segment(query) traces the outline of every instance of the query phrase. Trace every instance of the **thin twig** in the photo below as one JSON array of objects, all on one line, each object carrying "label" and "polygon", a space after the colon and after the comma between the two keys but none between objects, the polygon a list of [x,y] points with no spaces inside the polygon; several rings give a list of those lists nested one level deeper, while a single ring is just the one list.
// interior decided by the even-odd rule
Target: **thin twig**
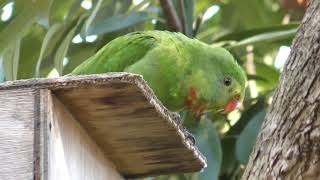
[{"label": "thin twig", "polygon": [[171,0],[159,0],[161,6],[163,10],[165,17],[166,17],[168,26],[170,30],[178,32],[183,32],[183,28],[179,18],[173,5]]},{"label": "thin twig", "polygon": [[201,13],[196,19],[193,25],[193,36],[194,38],[197,34],[199,30],[202,23],[203,17],[203,16]]}]

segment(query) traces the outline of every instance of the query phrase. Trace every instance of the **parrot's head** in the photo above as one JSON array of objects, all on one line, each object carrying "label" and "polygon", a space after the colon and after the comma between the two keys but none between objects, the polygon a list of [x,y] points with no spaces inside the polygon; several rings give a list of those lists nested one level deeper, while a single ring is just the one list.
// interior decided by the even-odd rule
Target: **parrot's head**
[{"label": "parrot's head", "polygon": [[213,110],[220,110],[224,112],[224,113],[228,113],[234,110],[243,99],[247,82],[247,79],[244,71],[241,66],[237,63],[233,57],[226,49],[222,48],[213,48],[213,54],[211,58],[220,60],[213,62],[212,67],[218,66],[220,68],[215,68],[215,71],[217,71],[217,76],[211,78],[209,73],[208,76],[210,77],[208,78],[209,82],[213,82],[211,88],[211,98],[208,103],[209,107],[211,106]]},{"label": "parrot's head", "polygon": [[221,89],[217,90],[217,95],[213,101],[212,103],[214,104],[213,107],[217,107],[218,111],[223,111],[224,113],[228,113],[232,111],[242,102],[244,95],[246,83],[239,75],[241,75],[241,72],[236,72],[234,73],[226,71],[227,72],[222,73],[221,80],[221,86],[220,84]]},{"label": "parrot's head", "polygon": [[[199,71],[194,73],[192,81],[193,86],[189,88],[188,95],[189,100],[187,104],[191,107],[197,107],[190,110],[197,114],[201,114],[205,112],[220,111],[218,112],[228,113],[234,110],[243,99],[247,82],[247,79],[245,73],[239,64],[235,61],[233,57],[228,51],[223,48],[214,48],[210,47],[210,53],[206,52],[205,57],[209,63],[205,63]],[[193,104],[199,104],[196,106]],[[191,103],[193,106],[190,106]]]}]

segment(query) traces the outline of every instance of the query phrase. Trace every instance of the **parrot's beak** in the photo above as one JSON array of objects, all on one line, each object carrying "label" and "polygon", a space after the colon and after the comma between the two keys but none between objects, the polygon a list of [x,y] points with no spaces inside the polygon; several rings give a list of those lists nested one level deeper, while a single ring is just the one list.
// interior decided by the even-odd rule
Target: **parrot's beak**
[{"label": "parrot's beak", "polygon": [[227,104],[224,109],[226,113],[229,113],[236,109],[239,103],[240,97],[238,94],[237,96],[236,96],[228,101]]},{"label": "parrot's beak", "polygon": [[229,113],[233,111],[238,105],[238,101],[233,99],[229,100],[231,101],[228,101],[227,105],[226,105],[224,110],[225,110],[226,113]]}]

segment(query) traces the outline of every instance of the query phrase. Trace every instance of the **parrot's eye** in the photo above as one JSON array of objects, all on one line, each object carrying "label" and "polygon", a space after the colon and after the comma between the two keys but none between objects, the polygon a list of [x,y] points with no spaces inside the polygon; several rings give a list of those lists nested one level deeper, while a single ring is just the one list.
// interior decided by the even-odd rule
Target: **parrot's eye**
[{"label": "parrot's eye", "polygon": [[232,82],[231,79],[232,78],[226,77],[224,79],[224,85],[229,86],[230,86]]}]

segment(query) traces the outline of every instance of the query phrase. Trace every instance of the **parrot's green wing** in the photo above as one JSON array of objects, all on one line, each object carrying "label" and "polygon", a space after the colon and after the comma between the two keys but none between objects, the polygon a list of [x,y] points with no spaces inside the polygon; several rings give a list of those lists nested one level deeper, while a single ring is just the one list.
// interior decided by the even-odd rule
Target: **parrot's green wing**
[{"label": "parrot's green wing", "polygon": [[243,99],[246,81],[246,77],[241,68],[236,62],[231,54],[226,50],[222,48],[213,48],[206,44],[194,39],[190,39],[182,34],[163,31],[145,31],[132,33],[117,38],[107,44],[93,56],[88,59],[76,68],[71,74],[98,74],[110,72],[127,72],[141,75],[164,105],[172,111],[178,111],[185,108],[193,112],[200,114],[205,111],[211,111],[223,109],[229,111],[233,110],[236,106],[237,102]]},{"label": "parrot's green wing", "polygon": [[135,63],[141,59],[152,49],[157,46],[160,40],[155,38],[153,35],[146,32],[134,32],[136,33],[131,33],[116,39],[109,43],[98,51],[95,55],[91,57],[75,69],[71,74],[98,74],[108,72],[119,72],[124,71],[124,69],[130,66]]}]

